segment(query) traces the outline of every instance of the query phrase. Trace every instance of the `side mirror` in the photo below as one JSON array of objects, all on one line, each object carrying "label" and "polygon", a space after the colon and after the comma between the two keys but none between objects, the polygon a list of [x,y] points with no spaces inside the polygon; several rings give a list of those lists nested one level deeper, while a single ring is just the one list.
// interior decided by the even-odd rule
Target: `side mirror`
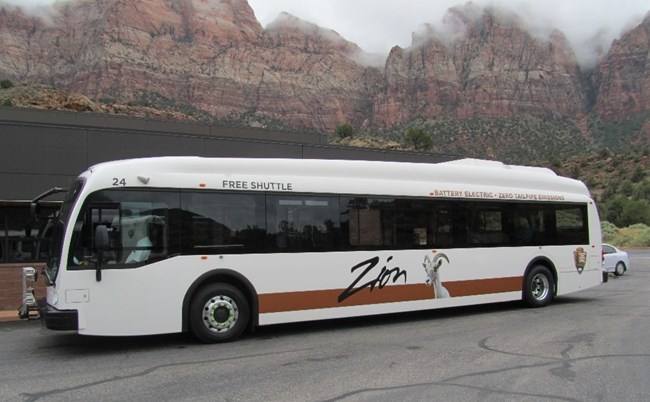
[{"label": "side mirror", "polygon": [[110,245],[108,230],[107,226],[103,225],[98,225],[95,230],[95,247],[98,252],[103,252],[108,250]]},{"label": "side mirror", "polygon": [[95,229],[95,239],[94,244],[97,251],[96,274],[96,281],[102,281],[102,275],[101,271],[104,258],[104,253],[109,250],[110,242],[108,232],[108,228],[104,225],[98,225]]}]

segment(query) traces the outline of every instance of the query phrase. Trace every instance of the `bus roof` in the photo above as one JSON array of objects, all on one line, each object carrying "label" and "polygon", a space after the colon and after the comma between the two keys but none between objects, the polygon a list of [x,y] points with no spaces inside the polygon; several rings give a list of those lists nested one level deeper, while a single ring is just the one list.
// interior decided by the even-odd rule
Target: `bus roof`
[{"label": "bus roof", "polygon": [[[291,159],[181,157],[159,157],[123,160],[102,163],[92,167],[82,175],[95,184],[90,185],[91,190],[116,186],[168,188],[192,188],[251,191],[285,191],[319,193],[420,196],[429,196],[445,198],[519,199],[543,201],[584,201],[591,198],[583,182],[557,175],[547,168],[508,165],[500,162],[475,159],[463,159],[433,164],[375,161]],[[120,179],[112,183],[108,181]]]}]

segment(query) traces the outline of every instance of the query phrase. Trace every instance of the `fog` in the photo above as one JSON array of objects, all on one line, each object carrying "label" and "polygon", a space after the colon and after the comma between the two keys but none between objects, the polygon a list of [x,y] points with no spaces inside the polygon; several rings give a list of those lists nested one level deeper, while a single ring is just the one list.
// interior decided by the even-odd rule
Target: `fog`
[{"label": "fog", "polygon": [[[453,21],[444,18],[449,8],[467,4],[463,1],[445,0],[353,0],[304,1],[300,0],[248,0],[262,25],[272,22],[281,11],[286,11],[298,17],[336,31],[344,38],[359,45],[365,51],[387,54],[393,46],[411,47],[413,32],[422,32],[426,23],[440,36],[440,40],[453,40],[463,30]],[[619,38],[623,33],[639,24],[650,9],[650,0],[570,0],[520,1],[506,0],[474,0],[474,4],[480,9],[489,6],[505,9],[519,16],[531,33],[540,38],[548,37],[554,29],[562,30],[572,46],[578,61],[583,68],[591,68],[609,48],[613,40]]]},{"label": "fog", "polygon": [[[386,55],[393,46],[411,47],[413,32],[421,32],[426,28],[439,35],[441,40],[453,40],[461,32],[456,22],[444,22],[448,8],[465,5],[464,1],[444,0],[277,0],[248,0],[258,19],[264,27],[273,22],[283,12],[287,12],[301,19],[335,31],[347,40],[356,43],[366,52]],[[650,9],[650,0],[547,0],[543,1],[527,0],[473,0],[478,9],[489,6],[505,9],[519,16],[531,33],[540,38],[547,37],[553,29],[558,29],[564,33],[574,49],[578,61],[583,68],[593,67],[598,60],[609,48],[613,40],[619,38],[623,33],[639,24]],[[57,18],[49,6],[55,0],[0,0],[0,6],[21,7],[26,13],[50,19]],[[80,1],[76,0],[57,0],[62,1]]]}]

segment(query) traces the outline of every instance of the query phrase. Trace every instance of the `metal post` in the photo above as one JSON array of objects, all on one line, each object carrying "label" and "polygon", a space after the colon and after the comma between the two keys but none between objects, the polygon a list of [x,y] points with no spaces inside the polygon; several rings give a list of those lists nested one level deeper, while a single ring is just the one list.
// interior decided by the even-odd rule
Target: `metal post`
[{"label": "metal post", "polygon": [[35,268],[31,267],[23,267],[22,277],[23,289],[23,303],[19,310],[19,317],[23,319],[36,319],[40,318],[37,302],[35,297],[34,288],[37,278],[37,273]]}]

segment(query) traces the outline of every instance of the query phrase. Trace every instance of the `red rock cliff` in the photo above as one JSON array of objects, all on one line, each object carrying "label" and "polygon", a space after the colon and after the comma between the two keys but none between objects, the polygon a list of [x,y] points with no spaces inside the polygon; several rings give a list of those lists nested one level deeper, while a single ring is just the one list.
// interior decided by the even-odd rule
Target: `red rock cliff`
[{"label": "red rock cliff", "polygon": [[0,77],[17,82],[42,82],[97,99],[110,98],[125,102],[153,95],[206,110],[218,118],[235,119],[248,115],[279,120],[290,128],[310,128],[331,132],[337,124],[349,122],[356,126],[389,127],[419,117],[445,116],[450,118],[499,117],[525,114],[553,119],[577,119],[592,111],[586,94],[597,93],[595,110],[609,118],[623,117],[650,109],[648,59],[650,40],[648,20],[613,45],[610,53],[594,75],[595,90],[586,87],[573,53],[560,31],[544,39],[530,34],[517,17],[494,8],[483,9],[470,5],[451,9],[446,17],[448,33],[443,35],[431,26],[414,35],[412,46],[405,49],[394,47],[382,69],[361,65],[362,50],[336,33],[284,14],[263,30],[246,0],[82,0],[60,3],[48,18],[36,18],[7,7],[0,9]]},{"label": "red rock cliff", "polygon": [[595,109],[597,113],[607,119],[613,119],[631,116],[641,112],[646,112],[650,110],[650,13],[640,25],[625,34],[618,40],[614,41],[606,57],[598,67],[594,75],[597,92],[597,99]]},{"label": "red rock cliff", "polygon": [[444,115],[460,118],[479,116],[496,117],[524,114],[573,117],[586,111],[584,92],[581,86],[579,69],[569,45],[561,33],[557,32],[548,40],[537,39],[526,31],[516,16],[505,14],[493,9],[480,10],[471,5],[461,8],[450,9],[445,22],[456,30],[455,37],[446,39],[429,25],[423,34],[414,35],[412,45],[409,49],[394,48],[388,57],[382,89],[374,101],[374,123],[383,126],[390,126],[420,116]]}]

